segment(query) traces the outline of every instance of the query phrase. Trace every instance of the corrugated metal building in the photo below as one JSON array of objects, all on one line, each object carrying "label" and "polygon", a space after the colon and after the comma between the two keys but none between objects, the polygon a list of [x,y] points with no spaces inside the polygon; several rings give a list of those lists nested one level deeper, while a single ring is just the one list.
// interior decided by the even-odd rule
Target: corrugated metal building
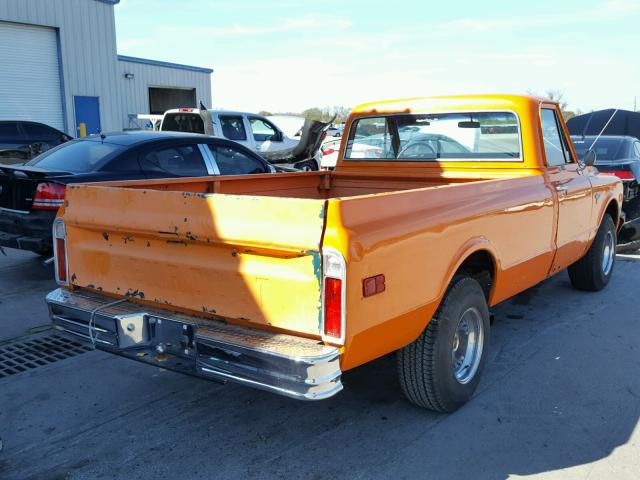
[{"label": "corrugated metal building", "polygon": [[211,69],[117,55],[114,9],[119,0],[0,0],[0,120],[15,119],[40,121],[75,136],[103,131],[119,130],[133,127],[131,116],[140,113],[161,113],[166,109],[184,106],[197,106],[200,101],[211,106]]}]

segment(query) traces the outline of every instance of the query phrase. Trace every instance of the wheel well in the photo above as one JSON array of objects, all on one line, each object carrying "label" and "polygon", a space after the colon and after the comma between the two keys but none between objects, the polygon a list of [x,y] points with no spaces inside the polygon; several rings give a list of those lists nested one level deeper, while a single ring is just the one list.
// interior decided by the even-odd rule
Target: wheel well
[{"label": "wheel well", "polygon": [[495,263],[491,254],[485,250],[480,250],[475,252],[465,259],[458,269],[457,273],[463,273],[472,277],[478,281],[482,288],[488,302],[494,282],[495,272]]},{"label": "wheel well", "polygon": [[608,205],[606,210],[605,213],[609,214],[612,218],[614,222],[616,229],[618,228],[619,213],[617,201],[616,200],[612,200]]}]

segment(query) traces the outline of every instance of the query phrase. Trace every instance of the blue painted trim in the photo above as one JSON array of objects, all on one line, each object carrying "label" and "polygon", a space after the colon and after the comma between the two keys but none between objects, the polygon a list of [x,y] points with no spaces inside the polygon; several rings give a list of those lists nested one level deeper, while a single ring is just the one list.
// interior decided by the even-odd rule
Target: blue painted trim
[{"label": "blue painted trim", "polygon": [[100,2],[112,5],[115,5],[119,3],[121,1],[119,0],[94,0]]},{"label": "blue painted trim", "polygon": [[206,68],[187,65],[167,62],[160,61],[122,55],[118,55],[117,57],[119,61],[122,61],[136,63],[150,65],[164,67],[196,72],[209,74],[213,73],[213,69]]},{"label": "blue painted trim", "polygon": [[61,45],[60,28],[55,28],[56,35],[57,53],[58,61],[58,65],[60,88],[62,108],[63,122],[64,126],[63,131],[69,135],[68,115],[66,103],[66,96],[64,78],[64,73],[62,61],[62,52]]}]

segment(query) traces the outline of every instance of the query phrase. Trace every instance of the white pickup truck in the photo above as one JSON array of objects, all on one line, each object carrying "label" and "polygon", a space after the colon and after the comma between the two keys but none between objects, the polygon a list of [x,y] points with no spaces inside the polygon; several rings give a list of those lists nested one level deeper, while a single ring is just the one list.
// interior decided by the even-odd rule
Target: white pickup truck
[{"label": "white pickup truck", "polygon": [[289,138],[272,122],[260,115],[252,113],[190,108],[179,108],[166,111],[159,129],[163,131],[175,131],[201,133],[228,139],[241,144],[259,154],[272,163],[277,164],[286,164],[304,171],[319,170],[321,155],[319,148],[322,141],[320,136],[324,134],[325,124],[320,124],[322,128],[317,127],[305,137],[304,127],[300,138]]}]

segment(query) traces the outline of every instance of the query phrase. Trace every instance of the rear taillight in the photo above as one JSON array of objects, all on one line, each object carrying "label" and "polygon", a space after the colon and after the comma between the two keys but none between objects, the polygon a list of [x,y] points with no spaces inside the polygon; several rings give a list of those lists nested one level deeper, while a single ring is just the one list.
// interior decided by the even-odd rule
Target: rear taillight
[{"label": "rear taillight", "polygon": [[330,148],[327,149],[323,151],[323,156],[325,156],[333,154],[335,151],[334,149]]},{"label": "rear taillight", "polygon": [[344,258],[341,253],[332,248],[323,248],[323,317],[322,336],[323,340],[332,343],[343,344],[345,336],[345,304],[346,282],[346,263]]},{"label": "rear taillight", "polygon": [[324,335],[334,338],[340,338],[342,331],[342,280],[330,278],[325,278],[325,292],[324,331]]},{"label": "rear taillight", "polygon": [[63,205],[66,191],[66,187],[60,184],[51,182],[44,182],[37,185],[36,191],[31,209],[44,210],[57,210]]},{"label": "rear taillight", "polygon": [[68,285],[68,270],[67,259],[66,236],[66,227],[63,218],[55,218],[53,225],[53,241],[55,261],[55,278],[57,283],[61,285]]}]

